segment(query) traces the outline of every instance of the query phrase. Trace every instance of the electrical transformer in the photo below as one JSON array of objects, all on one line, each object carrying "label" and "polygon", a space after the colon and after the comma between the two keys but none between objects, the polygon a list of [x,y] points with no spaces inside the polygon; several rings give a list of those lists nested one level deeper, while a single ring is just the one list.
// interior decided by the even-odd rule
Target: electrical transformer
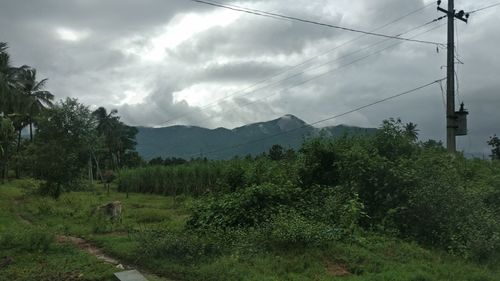
[{"label": "electrical transformer", "polygon": [[464,108],[464,104],[462,103],[459,110],[455,112],[457,128],[456,126],[456,135],[458,136],[462,136],[467,135],[467,115],[470,113],[465,109]]}]

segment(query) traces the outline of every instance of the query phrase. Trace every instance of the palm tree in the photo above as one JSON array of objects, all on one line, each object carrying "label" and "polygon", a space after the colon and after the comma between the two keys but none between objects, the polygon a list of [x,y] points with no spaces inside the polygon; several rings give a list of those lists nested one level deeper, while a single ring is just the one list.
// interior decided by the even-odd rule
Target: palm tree
[{"label": "palm tree", "polygon": [[43,79],[40,81],[36,81],[36,69],[31,68],[24,66],[19,69],[17,76],[18,76],[18,85],[23,95],[21,103],[26,106],[25,111],[27,122],[30,128],[30,140],[33,141],[33,118],[41,113],[45,108],[52,107],[53,103],[54,95],[49,92],[50,91],[43,90],[48,79]]},{"label": "palm tree", "polygon": [[[5,42],[0,42],[0,113],[10,119],[16,131],[19,131],[19,136],[22,129],[25,125],[22,115],[18,112],[22,111],[21,98],[18,86],[18,70],[10,65],[10,57],[7,51],[8,46]],[[18,147],[19,149],[20,136],[18,139]]]},{"label": "palm tree", "polygon": [[418,138],[418,134],[419,130],[417,128],[417,124],[415,124],[411,122],[410,122],[406,124],[405,125],[404,127],[406,136],[408,136],[411,140],[416,141]]},{"label": "palm tree", "polygon": [[13,101],[15,96],[15,70],[10,64],[10,57],[7,51],[8,46],[5,42],[0,42],[0,112],[6,114],[11,112],[12,108]]},{"label": "palm tree", "polygon": [[126,151],[134,148],[136,144],[135,137],[138,131],[135,127],[131,127],[126,125],[120,121],[120,117],[116,116],[118,110],[112,110],[108,113],[104,107],[100,107],[92,113],[97,118],[97,130],[99,135],[103,137],[114,170],[122,166],[122,159]]},{"label": "palm tree", "polygon": [[104,107],[100,107],[92,113],[97,119],[97,124],[96,128],[100,136],[104,138],[105,145],[108,150],[111,161],[116,169],[118,163],[116,151],[120,145],[120,139],[119,134],[120,124],[119,117],[114,115],[117,115],[117,110],[113,109],[108,113]]}]

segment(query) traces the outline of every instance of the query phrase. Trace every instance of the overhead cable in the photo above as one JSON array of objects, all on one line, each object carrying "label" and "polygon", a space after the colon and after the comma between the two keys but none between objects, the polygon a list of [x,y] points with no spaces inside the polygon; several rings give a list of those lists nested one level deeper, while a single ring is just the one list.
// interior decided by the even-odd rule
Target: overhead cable
[{"label": "overhead cable", "polygon": [[418,40],[401,37],[394,36],[378,33],[360,30],[358,29],[350,28],[332,24],[324,23],[316,21],[304,19],[296,17],[290,16],[258,10],[245,8],[241,7],[237,8],[233,6],[230,6],[223,4],[201,0],[188,0],[191,1],[217,7],[255,15],[267,17],[271,17],[275,18],[277,17],[281,18],[300,22],[310,24],[342,30],[350,32],[361,33],[367,35],[375,36],[393,39],[425,44],[438,45],[445,45],[442,43],[437,42],[422,40]]},{"label": "overhead cable", "polygon": [[[362,106],[357,107],[339,114],[328,117],[311,123],[307,123],[303,125],[293,129],[270,135],[266,137],[242,143],[227,147],[206,152],[203,154],[212,154],[217,153],[236,148],[256,143],[279,136],[291,133],[292,132],[321,123],[347,115],[361,110],[384,102],[406,95],[413,93],[430,86],[441,82],[447,78],[442,78],[406,91],[372,102]],[[198,154],[192,154],[191,157],[192,157]]]}]

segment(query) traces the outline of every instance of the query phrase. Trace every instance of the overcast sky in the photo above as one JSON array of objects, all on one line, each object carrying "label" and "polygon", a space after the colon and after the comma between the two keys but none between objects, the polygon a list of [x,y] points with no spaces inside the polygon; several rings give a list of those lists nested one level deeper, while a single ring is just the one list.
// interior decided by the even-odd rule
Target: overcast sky
[{"label": "overcast sky", "polygon": [[[303,23],[256,16],[182,0],[0,0],[0,40],[9,43],[14,65],[26,64],[37,68],[40,78],[49,78],[48,88],[58,98],[75,97],[87,105],[118,109],[123,121],[131,125],[160,126],[184,124],[208,127],[232,127],[276,118],[291,113],[308,122],[314,122],[445,77],[446,49],[437,50],[435,45],[384,39],[367,35],[345,45],[359,34]],[[457,22],[457,56],[463,64],[457,64],[458,88],[457,104],[463,100],[469,111],[469,136],[459,137],[459,150],[489,154],[485,141],[494,133],[500,134],[500,60],[499,49],[500,6],[472,14],[469,24]],[[232,2],[225,3],[365,30],[372,30],[436,1],[408,0],[252,0]],[[349,124],[358,126],[377,127],[384,119],[393,117],[417,123],[422,139],[445,139],[445,119],[443,97],[439,85],[435,84],[418,92],[330,121],[321,125]],[[376,32],[396,35],[443,15],[435,10],[437,5],[433,4]],[[444,43],[446,39],[445,21],[439,21],[403,36]],[[492,4],[494,0],[456,0],[457,9],[472,10]],[[309,61],[299,67],[291,68],[305,61]]]}]

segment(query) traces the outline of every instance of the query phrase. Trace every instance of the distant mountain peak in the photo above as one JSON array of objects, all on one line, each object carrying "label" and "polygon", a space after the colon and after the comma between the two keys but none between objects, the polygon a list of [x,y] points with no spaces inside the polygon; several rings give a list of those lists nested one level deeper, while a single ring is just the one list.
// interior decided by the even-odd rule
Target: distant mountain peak
[{"label": "distant mountain peak", "polygon": [[284,115],[279,119],[296,119],[300,120],[299,118],[294,115],[290,114],[286,114]]},{"label": "distant mountain peak", "polygon": [[[317,136],[320,131],[324,131],[329,136],[341,136],[347,133],[357,135],[371,134],[376,129],[352,127],[345,125],[317,128],[309,125],[302,120],[291,114],[287,114],[279,118],[272,120],[250,124],[232,129],[221,128],[210,129],[194,126],[177,125],[168,127],[158,128],[139,127],[139,132],[137,136],[137,149],[141,156],[148,160],[158,156],[165,157],[179,157],[188,159],[194,155],[201,155],[206,152],[208,157],[214,159],[226,159],[237,155],[241,156],[249,154],[256,155],[269,150],[275,144],[279,144],[284,147],[299,148],[305,138]],[[211,154],[207,152],[221,150],[220,152]],[[251,145],[241,145],[252,141]]]},{"label": "distant mountain peak", "polygon": [[287,114],[283,116],[276,120],[278,125],[280,129],[284,131],[291,130],[292,130],[303,126],[307,124],[302,120],[293,115],[289,114]]}]

